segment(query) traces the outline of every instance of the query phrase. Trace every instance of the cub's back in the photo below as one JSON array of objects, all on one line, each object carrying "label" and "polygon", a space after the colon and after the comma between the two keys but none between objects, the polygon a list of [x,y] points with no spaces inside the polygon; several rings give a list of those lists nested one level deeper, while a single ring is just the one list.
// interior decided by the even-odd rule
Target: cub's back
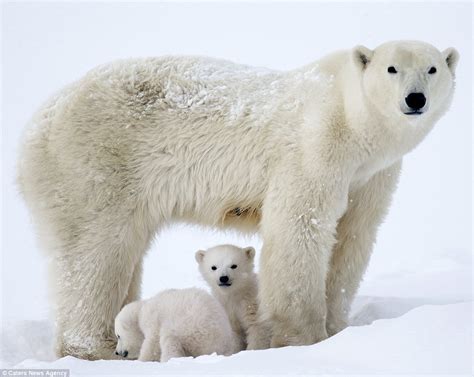
[{"label": "cub's back", "polygon": [[182,331],[177,329],[181,328],[185,331],[206,325],[207,328],[214,327],[215,323],[224,328],[228,322],[224,309],[217,300],[204,290],[196,288],[189,288],[187,289],[171,289],[163,291],[154,297],[146,301],[143,310],[145,316],[153,316],[160,322],[162,327],[166,327],[176,329],[173,331]]},{"label": "cub's back", "polygon": [[217,300],[204,290],[193,288],[187,289],[173,289],[164,291],[146,302],[140,315],[140,323],[141,327],[155,321],[159,326],[160,339],[171,337],[178,340],[187,354],[194,356],[216,352],[220,354],[230,354],[238,351],[235,335],[232,331],[231,326],[224,309]]}]

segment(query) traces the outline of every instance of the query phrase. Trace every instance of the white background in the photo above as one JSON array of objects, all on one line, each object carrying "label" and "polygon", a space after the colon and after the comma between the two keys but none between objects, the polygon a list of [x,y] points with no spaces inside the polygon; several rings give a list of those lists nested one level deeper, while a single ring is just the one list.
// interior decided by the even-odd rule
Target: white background
[{"label": "white background", "polygon": [[[3,191],[3,268],[2,273],[4,316],[32,318],[45,315],[47,306],[44,302],[45,280],[44,261],[37,247],[26,209],[18,196],[14,183],[17,148],[24,126],[33,112],[55,90],[80,77],[94,66],[117,58],[171,54],[197,54],[226,58],[237,62],[280,69],[290,69],[307,63],[335,50],[363,44],[371,48],[391,39],[420,39],[431,43],[441,49],[453,46],[460,52],[461,58],[457,73],[457,90],[451,111],[441,120],[432,133],[416,150],[406,157],[401,182],[389,215],[381,229],[373,259],[368,274],[399,268],[409,259],[421,260],[433,253],[469,254],[471,225],[471,127],[470,110],[472,99],[470,90],[472,66],[469,33],[470,11],[466,4],[441,5],[408,3],[360,5],[349,3],[272,3],[222,4],[218,3],[132,4],[5,4],[3,15],[3,107],[2,115]],[[197,275],[192,254],[197,248],[209,246],[216,241],[228,241],[227,236],[198,229],[182,228],[165,231],[148,255],[145,277],[145,295],[165,286],[186,286],[193,282]],[[159,277],[164,263],[176,273],[172,281],[164,281]]]},{"label": "white background", "polygon": [[[43,319],[48,315],[45,260],[38,249],[28,213],[14,186],[16,157],[20,137],[30,116],[52,92],[83,75],[94,66],[119,58],[173,54],[194,54],[225,58],[236,62],[279,69],[290,69],[303,65],[337,49],[345,49],[362,43],[371,49],[390,39],[420,39],[442,49],[453,46],[459,50],[461,58],[457,72],[457,87],[452,108],[419,147],[405,158],[401,180],[389,215],[381,228],[373,257],[366,275],[366,282],[378,280],[389,284],[391,276],[408,271],[423,271],[434,260],[444,269],[453,261],[467,265],[471,264],[471,128],[472,10],[470,4],[407,3],[228,3],[135,3],[80,4],[12,3],[3,5],[2,28],[2,157],[3,179],[2,299],[4,319]],[[195,250],[223,242],[261,247],[261,240],[178,225],[163,232],[150,250],[145,264],[144,295],[148,296],[166,287],[184,287],[203,284],[199,278],[193,255]],[[431,292],[444,289],[445,281],[429,280]],[[470,291],[469,281],[463,280],[461,289]],[[381,284],[377,293],[383,294],[385,287]],[[418,286],[413,294],[421,294]]]}]

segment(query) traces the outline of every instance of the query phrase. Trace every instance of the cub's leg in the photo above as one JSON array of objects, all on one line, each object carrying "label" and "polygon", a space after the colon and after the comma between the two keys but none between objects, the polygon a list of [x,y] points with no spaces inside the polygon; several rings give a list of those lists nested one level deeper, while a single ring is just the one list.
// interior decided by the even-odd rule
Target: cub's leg
[{"label": "cub's leg", "polygon": [[141,348],[138,360],[143,361],[160,361],[162,353],[160,343],[161,343],[160,336],[160,331],[159,326],[145,331],[145,338]]},{"label": "cub's leg", "polygon": [[160,341],[161,351],[161,362],[166,362],[172,358],[184,357],[186,354],[183,348],[181,341],[177,337],[168,334],[161,337]]}]

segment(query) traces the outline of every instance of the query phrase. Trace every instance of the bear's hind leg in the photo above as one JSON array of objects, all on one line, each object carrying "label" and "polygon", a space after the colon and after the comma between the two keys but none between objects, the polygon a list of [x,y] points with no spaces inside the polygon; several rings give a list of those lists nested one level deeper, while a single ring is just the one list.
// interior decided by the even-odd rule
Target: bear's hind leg
[{"label": "bear's hind leg", "polygon": [[54,277],[53,286],[56,302],[56,351],[59,356],[70,355],[87,359],[112,359],[116,342],[114,332],[114,319],[126,301],[137,295],[137,282],[140,278],[141,260],[149,244],[151,232],[138,227],[133,220],[133,216],[129,216],[122,224],[116,222],[105,226],[94,223],[82,232],[75,243],[63,249],[54,259]]},{"label": "bear's hind leg", "polygon": [[135,267],[130,284],[128,289],[128,293],[123,303],[122,307],[130,303],[135,301],[140,300],[141,292],[141,286],[143,271],[143,258],[140,258]]}]

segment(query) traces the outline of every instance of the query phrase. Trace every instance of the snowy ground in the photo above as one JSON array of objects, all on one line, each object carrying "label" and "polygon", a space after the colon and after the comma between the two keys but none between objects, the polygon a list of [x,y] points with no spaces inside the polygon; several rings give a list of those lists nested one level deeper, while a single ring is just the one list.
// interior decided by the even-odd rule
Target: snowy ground
[{"label": "snowy ground", "polygon": [[50,321],[15,321],[7,323],[2,334],[1,350],[3,367],[26,368],[47,368],[70,369],[72,375],[168,375],[212,375],[238,374],[247,375],[304,374],[405,374],[412,375],[428,373],[450,375],[459,374],[470,375],[472,371],[472,322],[471,270],[469,260],[460,255],[434,256],[422,270],[416,265],[401,272],[370,276],[366,279],[354,304],[352,312],[352,326],[332,338],[312,346],[244,352],[230,357],[212,355],[196,358],[174,359],[165,364],[133,361],[103,361],[91,362],[68,357],[56,360],[51,349],[52,326]]},{"label": "snowy ground", "polygon": [[[253,375],[302,374],[402,374],[413,376],[417,374],[472,375],[472,221],[471,217],[472,189],[471,153],[472,145],[472,5],[467,3],[387,2],[372,3],[340,2],[300,3],[190,3],[174,2],[165,4],[120,3],[107,4],[9,3],[2,6],[2,179],[2,265],[0,282],[2,294],[0,360],[1,367],[30,368],[67,368],[74,375],[130,375],[249,374]],[[421,39],[443,49],[454,45],[462,56],[457,71],[457,84],[452,108],[423,143],[405,158],[401,179],[389,215],[380,230],[375,250],[352,311],[352,326],[332,338],[313,346],[246,352],[229,357],[206,356],[195,359],[173,360],[166,364],[123,361],[104,361],[92,362],[68,358],[56,360],[52,352],[52,323],[48,316],[49,304],[46,291],[47,272],[44,259],[38,249],[28,214],[14,184],[17,148],[23,127],[33,112],[49,95],[95,66],[119,58],[173,54],[188,54],[220,57],[241,63],[278,69],[296,68],[335,50],[362,44],[372,48],[387,40]],[[145,262],[143,296],[148,297],[165,288],[203,287],[193,255],[196,250],[222,243],[261,247],[261,240],[188,227],[178,226],[167,230],[157,239]]]}]

